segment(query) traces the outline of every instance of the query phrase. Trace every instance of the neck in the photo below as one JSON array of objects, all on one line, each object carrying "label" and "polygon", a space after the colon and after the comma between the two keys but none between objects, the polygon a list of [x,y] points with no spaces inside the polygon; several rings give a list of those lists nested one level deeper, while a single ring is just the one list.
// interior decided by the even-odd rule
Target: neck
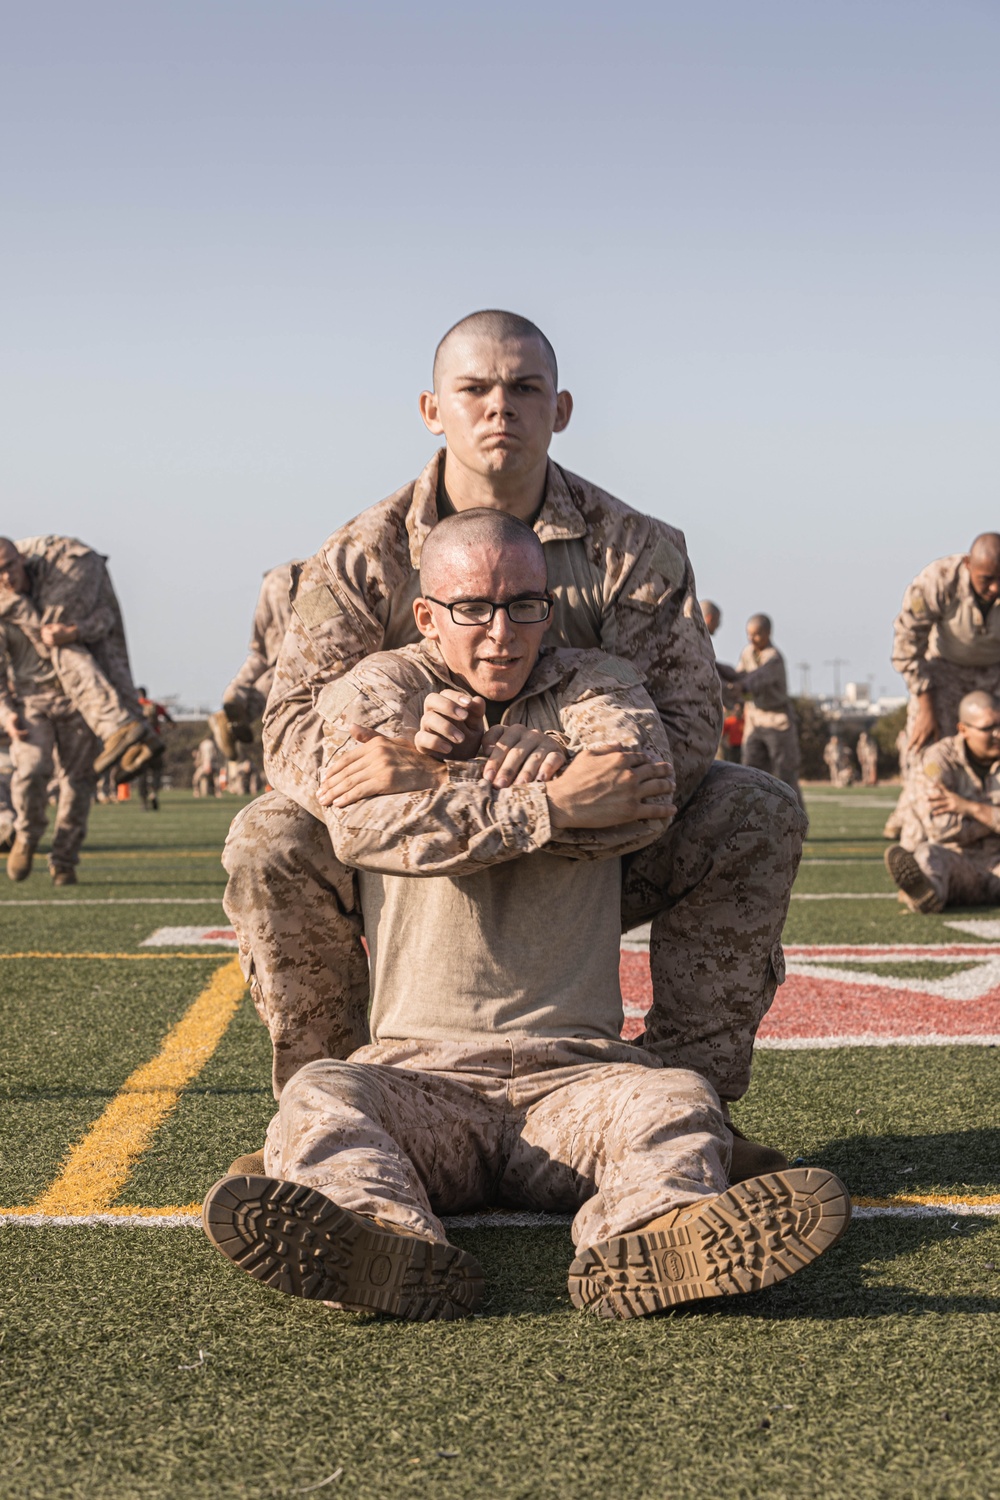
[{"label": "neck", "polygon": [[544,500],[547,474],[547,457],[526,474],[508,475],[500,474],[482,475],[461,464],[454,456],[450,449],[446,449],[442,478],[446,494],[456,511],[480,507],[501,510],[527,522],[536,515]]}]

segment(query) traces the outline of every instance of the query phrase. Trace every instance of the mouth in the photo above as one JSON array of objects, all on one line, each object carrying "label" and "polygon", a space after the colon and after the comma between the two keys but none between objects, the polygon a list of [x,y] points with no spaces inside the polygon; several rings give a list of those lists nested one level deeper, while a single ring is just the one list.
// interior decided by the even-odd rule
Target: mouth
[{"label": "mouth", "polygon": [[509,670],[519,665],[522,659],[521,657],[483,657],[478,659],[477,665],[494,670]]}]

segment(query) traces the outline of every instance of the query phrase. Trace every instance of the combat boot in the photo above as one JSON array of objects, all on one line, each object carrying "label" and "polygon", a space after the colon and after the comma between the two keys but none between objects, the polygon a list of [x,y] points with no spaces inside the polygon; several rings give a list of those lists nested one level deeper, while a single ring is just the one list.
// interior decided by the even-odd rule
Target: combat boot
[{"label": "combat boot", "polygon": [[729,1178],[730,1186],[754,1177],[786,1170],[790,1164],[788,1160],[780,1151],[749,1139],[729,1121],[727,1126],[733,1138]]},{"label": "combat boot", "polygon": [[78,877],[74,868],[49,867],[53,885],[57,887],[74,886],[78,884]]},{"label": "combat boot", "polygon": [[118,762],[129,748],[144,739],[147,733],[147,726],[144,720],[133,720],[112,733],[103,743],[103,747],[93,764],[94,773],[99,775]]},{"label": "combat boot", "polygon": [[265,1172],[264,1159],[264,1151],[240,1155],[229,1165],[229,1175],[263,1176]]},{"label": "combat boot", "polygon": [[7,858],[7,873],[10,880],[16,882],[21,882],[28,878],[31,872],[35,847],[25,835],[17,835]]},{"label": "combat boot", "polygon": [[945,908],[943,902],[911,853],[897,844],[885,851],[884,860],[889,873],[900,892],[900,899],[911,911],[921,914],[931,914],[940,912]]},{"label": "combat boot", "polygon": [[842,1183],[827,1170],[811,1167],[764,1175],[733,1186],[720,1195],[703,1198],[660,1216],[640,1230],[610,1238],[579,1253],[569,1269],[568,1291],[573,1304],[605,1318],[627,1319],[657,1312],[685,1302],[757,1291],[790,1277],[830,1248],[846,1230],[851,1214],[850,1199]]},{"label": "combat boot", "polygon": [[208,724],[213,739],[222,756],[228,761],[234,761],[240,759],[233,725],[224,709],[213,713],[208,718]]},{"label": "combat boot", "polygon": [[246,1272],[277,1290],[356,1311],[377,1312],[416,1321],[467,1317],[477,1308],[483,1292],[482,1270],[471,1255],[448,1244],[417,1237],[398,1224],[389,1229],[377,1221],[341,1208],[323,1194],[296,1183],[260,1175],[226,1176],[210,1188],[203,1205],[203,1227],[214,1246]]},{"label": "combat boot", "polygon": [[143,770],[162,758],[166,748],[161,737],[150,731],[143,740],[129,747],[122,756],[117,769],[117,779],[119,783],[132,781]]}]

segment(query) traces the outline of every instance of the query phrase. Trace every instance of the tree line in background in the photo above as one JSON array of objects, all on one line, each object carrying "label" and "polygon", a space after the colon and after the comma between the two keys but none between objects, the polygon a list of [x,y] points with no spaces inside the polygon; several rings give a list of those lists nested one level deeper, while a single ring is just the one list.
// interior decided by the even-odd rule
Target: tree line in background
[{"label": "tree line in background", "polygon": [[905,704],[872,722],[830,722],[815,699],[801,697],[793,699],[798,719],[801,753],[801,776],[807,780],[829,780],[829,772],[823,760],[823,750],[831,735],[836,732],[855,756],[858,735],[864,728],[879,747],[878,774],[881,779],[898,775],[899,768],[896,741],[901,729],[905,727],[907,711]]}]

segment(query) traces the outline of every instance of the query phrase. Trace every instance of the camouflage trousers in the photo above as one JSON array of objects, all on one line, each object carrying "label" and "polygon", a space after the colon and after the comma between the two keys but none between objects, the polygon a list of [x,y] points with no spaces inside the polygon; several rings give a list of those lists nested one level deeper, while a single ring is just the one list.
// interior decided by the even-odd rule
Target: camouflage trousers
[{"label": "camouflage trousers", "polygon": [[75,621],[89,614],[102,587],[110,589],[103,560],[93,553],[90,557],[73,559],[73,568],[53,579],[46,591],[46,604],[41,613],[30,599],[22,596],[11,616],[43,657],[51,661],[64,692],[98,739],[104,741],[116,731],[142,715],[131,674],[125,642],[110,635],[88,646],[80,644],[49,648],[44,645],[40,633],[42,624]]},{"label": "camouflage trousers", "polygon": [[11,758],[14,766],[11,789],[15,813],[15,831],[36,847],[47,827],[48,786],[54,774],[58,776],[58,802],[49,859],[50,870],[66,870],[75,867],[86,833],[95,783],[92,766],[97,747],[93,734],[67,700],[61,699],[42,705],[29,699],[21,708],[21,718],[28,731],[27,739],[11,741]]},{"label": "camouflage trousers", "polygon": [[575,1213],[571,1234],[578,1249],[636,1229],[669,1210],[726,1189],[730,1146],[719,1100],[707,1083],[691,1071],[660,1068],[656,1059],[626,1044],[493,1037],[477,1042],[388,1042],[363,1048],[346,1061],[328,1059],[309,1063],[286,1085],[264,1149],[267,1173],[320,1190],[343,1208],[399,1224],[414,1234],[441,1242],[447,1238],[439,1216],[491,1206]]},{"label": "camouflage trousers", "polygon": [[[931,695],[938,727],[938,739],[956,735],[959,704],[966,694],[980,690],[988,692],[1000,698],[1000,665],[973,667],[956,665],[939,658],[931,658],[926,663],[931,679]],[[887,821],[887,828],[895,828],[897,837],[904,824],[909,798],[910,779],[919,769],[922,757],[918,754],[901,757],[902,788],[894,810]],[[907,711],[907,736],[912,730],[918,703],[917,695],[910,694]]]},{"label": "camouflage trousers", "polygon": [[14,835],[15,814],[11,791],[13,765],[8,747],[4,745],[0,750],[0,844],[6,844]]},{"label": "camouflage trousers", "polygon": [[[650,959],[654,1005],[647,1019],[645,1047],[668,1067],[690,1068],[706,1077],[724,1101],[741,1097],[749,1085],[754,1036],[785,973],[780,940],[807,821],[791,790],[771,776],[716,761],[662,838],[625,861],[622,924],[624,930],[651,919]],[[268,1025],[274,1049],[273,1082],[276,1097],[299,1067],[321,1057],[345,1058],[368,1040],[369,967],[361,941],[364,926],[355,877],[334,856],[326,826],[283,795],[271,792],[249,804],[235,818],[222,857],[229,879],[223,905],[239,939],[241,963],[261,1018]]]},{"label": "camouflage trousers", "polygon": [[965,849],[927,842],[918,844],[911,852],[945,906],[1000,905],[1000,838],[988,838]]},{"label": "camouflage trousers", "polygon": [[741,749],[741,759],[744,766],[767,772],[793,789],[800,806],[804,806],[799,785],[800,750],[797,726],[793,724],[785,730],[756,725],[744,734]]}]

